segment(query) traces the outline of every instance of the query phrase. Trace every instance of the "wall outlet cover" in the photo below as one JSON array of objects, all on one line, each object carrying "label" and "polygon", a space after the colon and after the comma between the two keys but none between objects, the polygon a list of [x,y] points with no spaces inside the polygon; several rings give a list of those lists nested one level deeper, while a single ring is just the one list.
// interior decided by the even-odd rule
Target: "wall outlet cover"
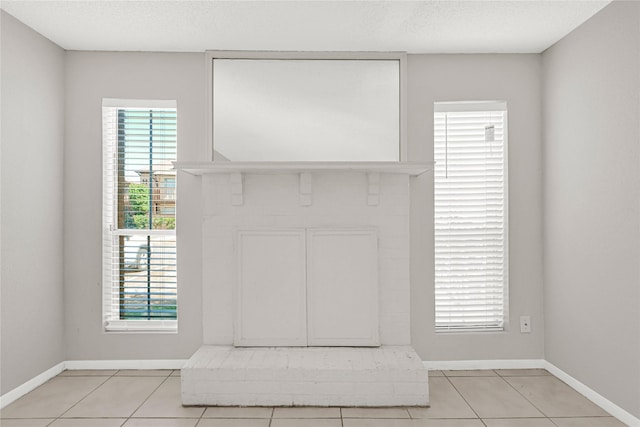
[{"label": "wall outlet cover", "polygon": [[523,333],[531,333],[531,321],[530,316],[521,316],[520,319],[520,332]]}]

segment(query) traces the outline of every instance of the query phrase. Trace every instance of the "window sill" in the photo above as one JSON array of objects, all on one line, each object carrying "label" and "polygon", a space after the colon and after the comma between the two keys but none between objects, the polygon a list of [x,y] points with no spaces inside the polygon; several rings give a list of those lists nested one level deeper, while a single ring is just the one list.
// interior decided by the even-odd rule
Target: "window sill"
[{"label": "window sill", "polygon": [[105,332],[110,333],[177,333],[177,320],[113,320],[111,321],[107,321],[105,325]]},{"label": "window sill", "polygon": [[436,329],[436,335],[449,335],[472,334],[477,334],[498,333],[502,333],[506,332],[505,327],[489,327],[485,328],[468,328]]}]

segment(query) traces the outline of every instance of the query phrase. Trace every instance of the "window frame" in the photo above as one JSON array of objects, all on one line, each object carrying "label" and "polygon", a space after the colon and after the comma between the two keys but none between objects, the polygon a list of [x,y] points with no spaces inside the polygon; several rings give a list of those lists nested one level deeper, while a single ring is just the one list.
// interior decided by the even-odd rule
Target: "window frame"
[{"label": "window frame", "polygon": [[206,135],[205,158],[215,162],[213,134],[214,120],[213,116],[214,86],[213,63],[214,59],[244,59],[257,60],[261,59],[276,60],[388,60],[399,61],[399,163],[408,161],[407,149],[407,52],[345,52],[323,52],[273,51],[244,51],[222,50],[207,50],[205,54],[205,65],[206,109]]},{"label": "window frame", "polygon": [[[503,213],[504,217],[503,226],[504,239],[503,254],[503,281],[502,286],[503,298],[502,305],[503,309],[501,326],[493,327],[458,327],[440,328],[436,327],[435,282],[436,267],[434,262],[434,330],[437,335],[453,334],[504,333],[510,331],[510,319],[509,290],[510,286],[509,257],[510,240],[509,231],[509,169],[508,106],[506,101],[491,100],[493,101],[465,101],[443,102],[434,102],[434,110],[433,114],[434,124],[434,143],[433,147],[434,153],[436,148],[435,131],[435,117],[437,113],[480,112],[499,111],[503,112],[503,196],[504,209]],[[434,261],[435,257],[435,189],[436,182],[434,169]]]},{"label": "window frame", "polygon": [[[176,241],[176,229],[168,230],[140,229],[120,229],[115,226],[115,220],[118,216],[118,197],[117,180],[113,168],[118,162],[113,160],[118,154],[117,144],[109,141],[112,123],[106,123],[107,109],[175,109],[177,114],[177,102],[173,100],[150,100],[102,98],[102,128],[103,132],[102,147],[103,154],[102,165],[102,258],[102,317],[103,333],[165,333],[174,334],[178,332],[178,312],[175,319],[116,319],[112,309],[113,287],[114,286],[112,268],[113,239],[118,236],[125,235],[173,236]],[[177,264],[176,267],[176,296],[178,291],[177,276]],[[176,221],[177,219],[177,196],[176,198]],[[176,262],[177,260],[177,245],[176,247]],[[116,188],[114,192],[114,181]]]}]

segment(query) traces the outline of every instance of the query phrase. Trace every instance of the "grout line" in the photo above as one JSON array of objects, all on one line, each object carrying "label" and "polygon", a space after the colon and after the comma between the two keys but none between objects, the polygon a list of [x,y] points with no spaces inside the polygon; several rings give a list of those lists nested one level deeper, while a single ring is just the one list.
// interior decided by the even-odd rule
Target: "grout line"
[{"label": "grout line", "polygon": [[[123,424],[128,422],[132,417],[149,399],[168,379],[170,377],[171,373],[152,391],[151,392],[135,410],[131,412],[131,414],[127,417],[126,418],[124,423]],[[133,377],[136,378],[141,378],[139,377]],[[127,377],[130,378],[132,377]]]},{"label": "grout line", "polygon": [[99,384],[84,396],[81,398],[70,407],[52,421],[53,422],[47,425],[49,425],[53,423],[59,419],[63,417],[63,415],[70,411],[70,410],[76,406],[103,385],[112,378],[114,374],[113,375],[106,377],[106,379]]},{"label": "grout line", "polygon": [[529,399],[514,386],[508,381],[504,378],[502,379],[513,389],[519,394],[528,402],[541,413],[543,414],[545,418],[549,420],[553,425],[556,425],[551,419],[548,415],[539,408]]},{"label": "grout line", "polygon": [[[450,384],[463,400],[469,407],[473,411],[477,418],[481,420],[481,418],[477,412],[457,388],[453,383],[448,376],[445,375],[445,377]],[[482,420],[481,423],[482,421],[484,425],[484,423]]]},{"label": "grout line", "polygon": [[[546,419],[550,421],[551,425],[557,426],[557,424],[539,408],[521,391],[508,381],[508,378],[529,377],[520,375],[502,376],[496,373],[496,376],[478,376],[454,377],[443,376],[463,400],[472,410],[483,426],[487,426],[485,419],[480,418],[478,413],[457,388],[450,378],[500,378],[543,415],[543,417],[534,417],[540,419]],[[52,418],[54,419],[46,425],[50,426],[61,418],[73,408],[86,399],[118,374],[122,370],[115,370],[114,374],[101,376],[90,375],[64,376],[61,378],[104,378],[104,380],[77,401],[60,415]],[[120,426],[121,427],[127,423],[133,416],[150,398],[156,391],[172,377],[174,370],[171,370],[166,376],[152,376],[156,378],[164,378],[158,386],[151,391],[148,395],[132,413],[127,417],[112,417],[115,418],[123,418],[124,420]],[[274,419],[275,411],[275,407],[271,407],[268,426],[271,427]],[[209,406],[205,406],[196,422],[196,426],[200,425],[206,411]],[[340,425],[344,427],[344,418],[343,407],[338,407],[340,416]],[[408,415],[408,419],[413,419],[408,407],[403,407]],[[607,412],[607,415],[597,416],[588,416],[595,418],[612,417]],[[150,378],[147,376],[134,376],[129,378]],[[87,417],[93,419],[98,418],[102,419],[111,417]],[[544,375],[550,376],[559,380],[554,374]],[[575,418],[573,417],[557,417],[560,418]],[[73,417],[63,419],[73,419]],[[195,416],[190,419],[196,419]],[[56,377],[60,377],[59,373]]]},{"label": "grout line", "polygon": [[522,393],[514,386],[508,381],[504,378],[501,377],[506,384],[507,384],[520,395],[535,408],[547,418],[549,418],[547,415]]},{"label": "grout line", "polygon": [[[204,415],[208,407],[209,406],[204,406],[204,408],[195,425],[195,427],[197,427],[200,423],[203,418]],[[181,404],[183,403],[181,402],[180,402]]]}]

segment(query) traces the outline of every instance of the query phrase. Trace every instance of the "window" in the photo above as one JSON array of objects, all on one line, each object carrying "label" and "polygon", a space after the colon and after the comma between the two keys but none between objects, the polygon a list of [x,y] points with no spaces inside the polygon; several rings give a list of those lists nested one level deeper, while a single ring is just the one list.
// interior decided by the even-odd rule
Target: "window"
[{"label": "window", "polygon": [[171,162],[176,160],[177,120],[175,101],[133,101],[105,99],[103,103],[103,314],[106,331],[177,331],[177,304],[175,206],[176,174]]},{"label": "window", "polygon": [[435,264],[435,326],[437,332],[466,331],[497,331],[505,329],[508,270],[507,205],[507,121],[506,102],[470,102],[465,103],[436,103],[434,107],[434,158],[436,162],[434,174]]},{"label": "window", "polygon": [[214,161],[402,161],[401,145],[404,137],[401,117],[404,99],[401,81],[406,57],[401,54],[368,53],[250,52],[210,52],[210,129]]}]

